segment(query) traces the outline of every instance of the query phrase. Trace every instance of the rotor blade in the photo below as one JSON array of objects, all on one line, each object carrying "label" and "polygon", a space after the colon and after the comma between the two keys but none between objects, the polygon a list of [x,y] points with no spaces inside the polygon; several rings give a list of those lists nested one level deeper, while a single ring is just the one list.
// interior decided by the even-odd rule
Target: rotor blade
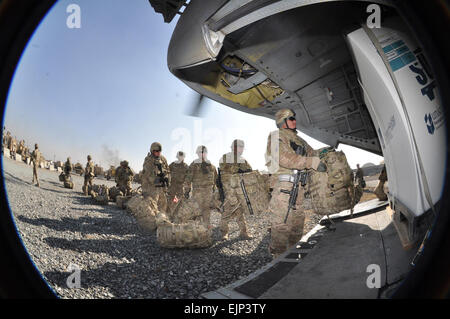
[{"label": "rotor blade", "polygon": [[196,99],[195,99],[190,111],[187,115],[195,117],[201,117],[201,113],[203,113],[204,105],[203,100],[204,102],[204,95],[198,94],[197,93]]}]

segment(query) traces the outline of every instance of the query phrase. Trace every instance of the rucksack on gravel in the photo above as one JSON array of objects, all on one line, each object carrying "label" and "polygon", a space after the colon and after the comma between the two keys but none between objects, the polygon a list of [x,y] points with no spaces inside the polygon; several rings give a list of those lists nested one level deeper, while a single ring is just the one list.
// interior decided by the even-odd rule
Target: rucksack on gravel
[{"label": "rucksack on gravel", "polygon": [[73,189],[74,183],[70,180],[65,180],[64,183],[64,187],[69,189]]},{"label": "rucksack on gravel", "polygon": [[158,210],[156,203],[150,199],[146,199],[141,195],[136,195],[131,198],[127,201],[125,205],[126,209],[136,220],[139,226],[144,230],[153,232],[152,231],[156,230],[156,214]]},{"label": "rucksack on gravel", "polygon": [[114,186],[109,189],[109,194],[110,200],[115,201],[117,196],[124,196],[124,195],[117,186]]},{"label": "rucksack on gravel", "polygon": [[[99,186],[97,191],[93,190],[91,190],[91,195],[95,200],[97,204],[104,205],[108,204],[109,200],[109,190],[107,186],[106,185],[103,185]],[[94,186],[97,186],[93,184],[93,189],[94,189]]]},{"label": "rucksack on gravel", "polygon": [[326,172],[322,172],[311,170],[308,175],[307,191],[306,196],[310,198],[312,210],[317,214],[322,215],[326,215],[338,213],[344,210],[352,209],[356,203],[356,195],[353,183],[353,174],[345,155],[342,151],[330,151],[324,155],[321,160],[327,167]]},{"label": "rucksack on gravel", "polygon": [[202,216],[198,203],[192,198],[188,199],[180,199],[180,201],[173,210],[171,216],[174,223],[179,224],[184,223],[190,220],[196,220]]},{"label": "rucksack on gravel", "polygon": [[195,221],[191,220],[185,223],[179,224],[174,224],[167,221],[162,223],[160,219],[158,220],[157,235],[157,240],[161,247],[168,248],[188,248],[192,249],[209,247],[213,244],[212,237],[212,231],[206,225],[199,221]]}]

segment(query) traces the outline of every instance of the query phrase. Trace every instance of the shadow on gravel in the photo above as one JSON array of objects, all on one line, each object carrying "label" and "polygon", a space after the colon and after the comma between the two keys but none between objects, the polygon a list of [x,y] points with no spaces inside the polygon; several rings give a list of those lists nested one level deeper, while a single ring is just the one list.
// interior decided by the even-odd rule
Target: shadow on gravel
[{"label": "shadow on gravel", "polygon": [[[42,218],[33,219],[22,216],[16,218],[22,222],[37,226],[44,226],[57,231],[66,232],[79,232],[84,235],[94,234],[107,235],[127,235],[135,233],[133,224],[128,224],[132,227],[127,227],[128,225],[124,225],[122,220],[118,220],[94,217],[84,217],[76,218],[62,217],[61,220]],[[58,248],[66,249],[63,246]]]},{"label": "shadow on gravel", "polygon": [[[6,181],[18,184],[33,186],[31,182],[27,182],[21,179],[16,177],[9,173],[4,171],[3,173],[5,181]],[[32,180],[32,176],[31,174],[30,180]]]},{"label": "shadow on gravel", "polygon": [[[223,248],[232,249],[233,245],[246,242],[236,238],[226,241],[216,241],[212,247],[200,249],[164,249],[159,246],[154,235],[123,240],[70,240],[58,238],[46,238],[45,241],[52,247],[71,250],[82,253],[108,254],[120,259],[135,260],[130,263],[125,261],[116,263],[107,262],[94,269],[85,270],[81,266],[81,288],[100,287],[108,288],[115,298],[199,298],[201,294],[229,285],[263,266],[272,260],[267,251],[268,241],[268,234],[258,239],[259,243],[248,255],[238,256],[224,254]],[[50,283],[62,287],[66,287],[66,281],[70,273],[53,271],[43,274],[49,279]]]}]

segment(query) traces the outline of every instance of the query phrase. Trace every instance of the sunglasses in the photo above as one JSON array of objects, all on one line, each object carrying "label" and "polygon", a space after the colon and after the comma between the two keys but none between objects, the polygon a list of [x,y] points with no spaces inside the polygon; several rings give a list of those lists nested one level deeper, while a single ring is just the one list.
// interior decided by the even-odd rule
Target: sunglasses
[{"label": "sunglasses", "polygon": [[288,120],[292,121],[296,121],[296,118],[294,117],[289,117]]}]

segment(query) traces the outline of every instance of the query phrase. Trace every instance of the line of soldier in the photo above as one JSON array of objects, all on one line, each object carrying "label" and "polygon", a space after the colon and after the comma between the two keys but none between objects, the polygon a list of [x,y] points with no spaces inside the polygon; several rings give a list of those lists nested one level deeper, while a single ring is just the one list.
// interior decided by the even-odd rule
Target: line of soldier
[{"label": "line of soldier", "polygon": [[[317,170],[322,164],[319,155],[331,149],[327,147],[315,150],[297,134],[296,123],[296,115],[294,111],[286,108],[278,111],[275,115],[275,119],[278,130],[271,132],[268,137],[266,153],[266,167],[277,167],[269,171],[271,175],[270,181],[271,195],[268,210],[272,213],[271,234],[269,249],[274,256],[281,254],[301,239],[305,220],[305,210],[302,204],[305,200],[305,190],[298,193],[294,205],[290,204],[290,194],[293,187],[293,181],[294,171]],[[166,159],[162,154],[162,147],[160,143],[156,142],[151,144],[150,151],[144,161],[141,181],[142,193],[143,197],[157,203],[158,209],[170,214],[172,204],[183,197],[191,198],[197,202],[200,208],[203,222],[210,227],[210,219],[211,209],[217,208],[219,195],[218,186],[218,174],[216,168],[207,158],[208,151],[206,147],[202,145],[198,146],[196,153],[198,157],[188,166],[184,162],[184,152],[177,152],[177,161],[169,166]],[[226,192],[226,198],[222,204],[222,216],[220,224],[220,228],[223,239],[228,239],[228,223],[234,218],[238,223],[241,237],[245,239],[252,238],[248,233],[244,210],[245,205],[237,194],[232,192],[230,187],[224,186]],[[241,140],[234,140],[231,146],[231,152],[224,154],[219,161],[219,167],[222,174],[238,174],[251,171],[251,167],[242,156],[245,143]],[[91,184],[94,176],[94,165],[89,155],[85,173],[84,191]],[[129,179],[129,173],[122,173],[125,181]],[[123,162],[124,172],[129,163]],[[126,185],[127,192],[132,187]],[[285,210],[292,212],[287,215]]]},{"label": "line of soldier", "polygon": [[[171,214],[176,203],[183,198],[196,201],[201,211],[201,220],[207,227],[211,227],[210,218],[211,210],[221,207],[222,213],[220,228],[224,240],[228,239],[229,223],[233,218],[237,221],[240,231],[240,239],[252,239],[248,231],[243,206],[235,192],[227,191],[225,201],[220,205],[219,189],[220,185],[216,168],[207,158],[208,152],[207,147],[203,145],[198,146],[196,150],[197,157],[189,166],[184,162],[185,154],[181,150],[177,154],[177,160],[169,165],[165,157],[161,154],[162,148],[161,143],[155,142],[150,146],[150,151],[144,161],[141,181],[142,195],[147,199],[157,203],[158,209],[167,213],[171,219]],[[225,174],[235,174],[252,171],[251,167],[242,156],[244,145],[243,140],[234,140],[232,144],[232,151],[223,155],[219,162],[219,170]],[[226,184],[222,186],[228,190],[232,190]]]}]

